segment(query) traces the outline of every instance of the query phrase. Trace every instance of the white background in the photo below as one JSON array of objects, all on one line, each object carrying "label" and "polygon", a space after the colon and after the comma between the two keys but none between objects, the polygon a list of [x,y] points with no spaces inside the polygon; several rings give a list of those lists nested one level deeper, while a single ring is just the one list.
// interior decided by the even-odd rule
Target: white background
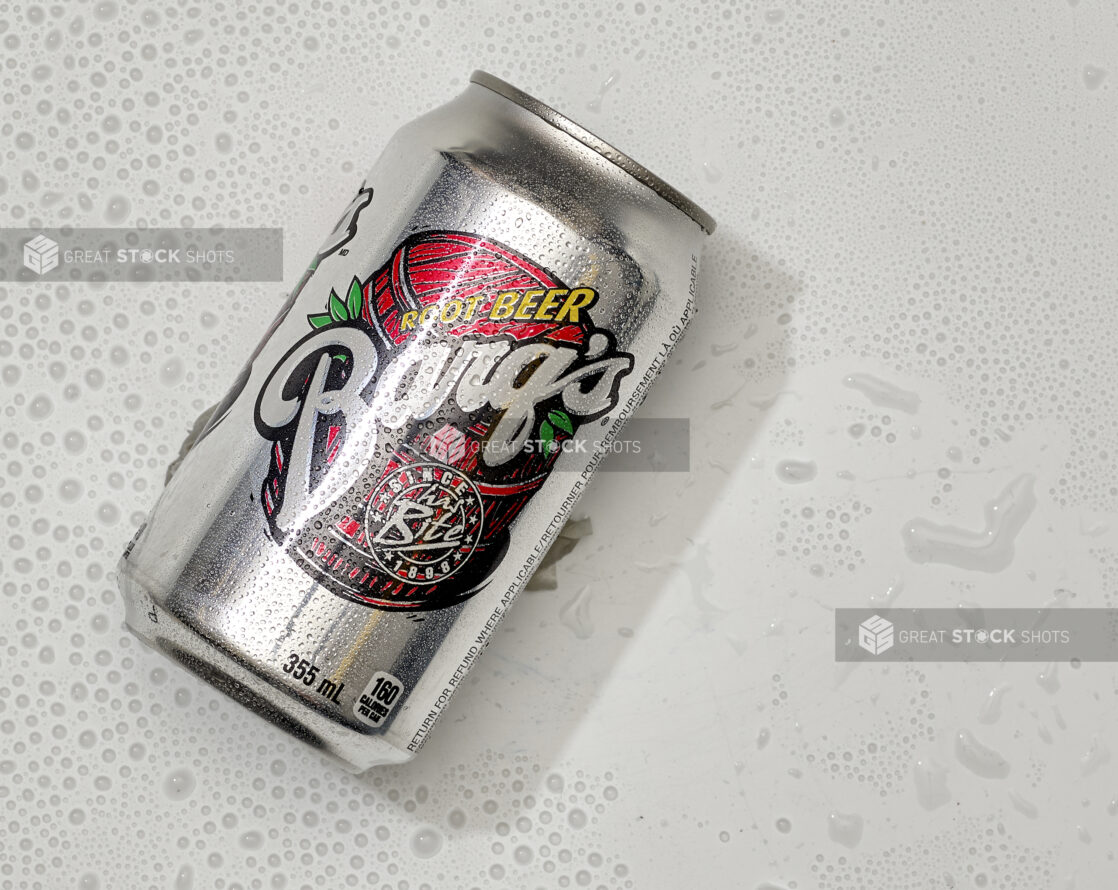
[{"label": "white background", "polygon": [[[1112,606],[1118,578],[1115,256],[1118,12],[1106,2],[563,3],[133,3],[0,4],[0,223],[7,225],[265,225],[285,228],[284,285],[0,286],[0,888],[634,887],[639,888],[1104,888],[1115,884],[1116,678],[1112,665],[835,665],[831,609],[841,605]],[[415,762],[354,779],[143,648],[126,633],[112,569],[197,413],[218,399],[395,127],[458,93],[480,66],[571,115],[693,196],[721,223],[704,256],[697,321],[641,414],[692,419],[691,473],[601,476],[579,508],[595,529],[559,566],[559,590],[525,594]],[[1028,475],[1036,497],[998,572],[912,560],[901,531],[914,518],[982,532],[987,504]],[[876,403],[843,380],[868,373],[919,396],[916,412]],[[1008,762],[1006,779],[976,776],[970,736]],[[814,463],[813,479],[788,482],[787,460]]]}]

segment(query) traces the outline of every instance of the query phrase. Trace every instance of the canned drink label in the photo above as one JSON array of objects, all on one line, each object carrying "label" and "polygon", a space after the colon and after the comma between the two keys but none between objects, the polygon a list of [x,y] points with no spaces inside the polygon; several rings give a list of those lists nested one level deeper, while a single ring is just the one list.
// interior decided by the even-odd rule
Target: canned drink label
[{"label": "canned drink label", "polygon": [[378,671],[372,677],[362,693],[355,702],[353,709],[354,716],[369,726],[376,727],[382,725],[402,696],[404,684],[397,678],[388,672]]},{"label": "canned drink label", "polygon": [[[258,495],[270,535],[310,576],[338,596],[379,609],[421,612],[459,603],[483,588],[508,548],[511,524],[544,484],[577,427],[606,415],[617,405],[621,380],[633,370],[633,356],[618,349],[613,333],[595,325],[589,313],[600,297],[594,289],[567,282],[508,246],[467,231],[423,231],[406,238],[370,276],[324,282],[312,269],[301,285],[299,306],[318,306],[306,316],[306,332],[271,371],[256,397],[255,422],[259,434],[271,443],[270,465]],[[362,189],[316,263],[351,240],[372,192]]]}]

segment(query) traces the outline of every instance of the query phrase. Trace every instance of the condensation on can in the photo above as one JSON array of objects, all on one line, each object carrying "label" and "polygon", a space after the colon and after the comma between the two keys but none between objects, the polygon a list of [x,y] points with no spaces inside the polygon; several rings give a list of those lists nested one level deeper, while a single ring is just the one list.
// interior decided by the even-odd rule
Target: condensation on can
[{"label": "condensation on can", "polygon": [[[223,400],[199,424],[157,504],[126,550],[118,568],[129,627],[147,642],[273,723],[356,770],[407,760],[416,752],[565,522],[609,445],[642,399],[691,319],[701,243],[715,226],[708,214],[649,171],[554,110],[489,74],[477,71],[462,95],[398,131]],[[592,433],[597,447],[584,451],[563,445]]]}]

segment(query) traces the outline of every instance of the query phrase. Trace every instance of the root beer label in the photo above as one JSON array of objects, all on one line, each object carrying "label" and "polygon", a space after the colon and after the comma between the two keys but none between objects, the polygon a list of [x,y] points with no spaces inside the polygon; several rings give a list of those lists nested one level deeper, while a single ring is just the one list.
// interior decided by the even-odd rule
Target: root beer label
[{"label": "root beer label", "polygon": [[[322,310],[307,316],[308,332],[270,372],[256,399],[255,420],[259,434],[272,442],[270,464],[259,493],[270,534],[316,580],[338,595],[382,609],[424,611],[459,603],[482,588],[507,549],[510,525],[548,478],[565,437],[616,407],[621,379],[633,369],[633,356],[618,350],[611,332],[595,327],[589,315],[599,296],[592,288],[567,285],[543,267],[503,245],[469,233],[434,231],[411,236],[365,281],[356,278],[323,294]],[[317,275],[303,285],[300,302],[314,291]]]}]

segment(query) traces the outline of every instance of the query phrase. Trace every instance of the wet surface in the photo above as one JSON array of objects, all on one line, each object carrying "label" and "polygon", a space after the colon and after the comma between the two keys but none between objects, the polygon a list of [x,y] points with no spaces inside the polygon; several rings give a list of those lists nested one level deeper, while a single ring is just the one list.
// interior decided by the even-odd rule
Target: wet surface
[{"label": "wet surface", "polygon": [[[5,226],[283,226],[285,284],[0,284],[0,822],[0,888],[157,888],[730,887],[763,890],[942,888],[1093,888],[1111,885],[1118,808],[1111,664],[835,665],[831,609],[842,606],[1113,606],[1118,585],[1118,441],[1113,126],[1118,114],[1112,15],[1106,5],[1056,0],[1028,12],[980,4],[572,5],[241,6],[103,1],[90,4],[15,4],[0,10],[1,219]],[[639,416],[691,418],[690,472],[600,474],[532,594],[521,597],[415,762],[354,777],[127,635],[113,569],[200,414],[220,400],[393,129],[460,91],[479,65],[557,106],[680,187],[720,221],[697,280],[699,315]]]}]

